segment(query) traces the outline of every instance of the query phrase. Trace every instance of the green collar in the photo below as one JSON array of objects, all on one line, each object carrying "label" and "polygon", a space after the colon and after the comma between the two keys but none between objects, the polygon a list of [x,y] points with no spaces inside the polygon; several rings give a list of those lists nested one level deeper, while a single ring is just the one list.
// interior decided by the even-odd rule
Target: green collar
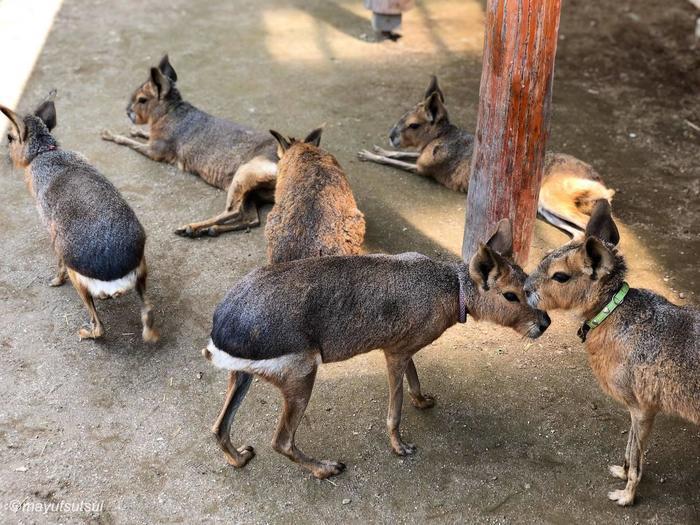
[{"label": "green collar", "polygon": [[588,332],[594,329],[606,320],[609,316],[624,300],[630,288],[627,282],[623,282],[622,286],[607,305],[595,316],[591,319],[584,322],[578,332],[579,337],[585,342]]}]

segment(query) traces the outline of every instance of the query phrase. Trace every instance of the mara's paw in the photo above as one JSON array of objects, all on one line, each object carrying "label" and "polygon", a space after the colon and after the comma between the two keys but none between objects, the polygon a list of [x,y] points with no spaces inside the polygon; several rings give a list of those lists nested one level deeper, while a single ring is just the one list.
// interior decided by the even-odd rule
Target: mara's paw
[{"label": "mara's paw", "polygon": [[435,403],[435,399],[432,395],[424,394],[419,396],[411,396],[411,403],[415,408],[423,410],[424,409],[428,409],[434,407]]},{"label": "mara's paw", "polygon": [[100,134],[100,136],[103,140],[110,141],[114,141],[115,137],[115,136],[111,131],[107,129],[103,129]]},{"label": "mara's paw", "polygon": [[160,338],[160,334],[158,330],[154,328],[144,327],[142,333],[142,338],[145,342],[153,344],[158,342]]},{"label": "mara's paw", "polygon": [[255,452],[253,447],[248,445],[244,445],[237,449],[236,450],[238,454],[234,455],[225,454],[227,463],[237,468],[242,468],[255,456]]},{"label": "mara's paw", "polygon": [[81,341],[85,339],[97,339],[103,337],[103,331],[101,327],[94,328],[81,328],[78,332],[79,340]]},{"label": "mara's paw", "polygon": [[366,161],[370,161],[377,157],[376,156],[376,155],[369,151],[365,149],[363,149],[357,153],[357,157],[361,160]]},{"label": "mara's paw", "polygon": [[56,276],[50,281],[49,286],[52,287],[58,287],[63,285],[66,281],[66,277],[62,276]]},{"label": "mara's paw", "polygon": [[323,460],[318,463],[318,465],[312,468],[312,473],[316,478],[321,479],[325,479],[337,475],[341,474],[346,468],[345,463],[328,460]]},{"label": "mara's paw", "polygon": [[198,229],[190,225],[186,225],[176,229],[174,232],[177,235],[188,238],[197,238],[202,236],[207,230]]},{"label": "mara's paw", "polygon": [[396,153],[396,151],[390,151],[383,148],[377,145],[373,145],[373,151],[377,154],[383,156],[389,156],[393,153]]},{"label": "mara's paw", "polygon": [[634,500],[634,493],[623,489],[619,490],[612,491],[608,493],[608,498],[616,503],[621,506],[628,506],[633,504]]},{"label": "mara's paw", "polygon": [[614,465],[610,465],[608,468],[609,473],[614,477],[623,480],[627,481],[627,471],[624,466]]},{"label": "mara's paw", "polygon": [[412,443],[399,442],[397,443],[392,443],[392,448],[395,453],[400,456],[406,456],[415,454],[418,448]]}]

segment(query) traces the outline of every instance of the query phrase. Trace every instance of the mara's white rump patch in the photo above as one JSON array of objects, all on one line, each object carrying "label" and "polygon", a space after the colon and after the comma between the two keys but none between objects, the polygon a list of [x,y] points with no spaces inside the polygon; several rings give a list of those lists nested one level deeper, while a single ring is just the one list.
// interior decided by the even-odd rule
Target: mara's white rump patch
[{"label": "mara's white rump patch", "polygon": [[538,201],[538,212],[550,223],[568,232],[574,237],[579,233],[584,231],[590,217],[578,206],[584,202],[592,205],[597,199],[604,199],[610,201],[616,192],[606,187],[598,181],[590,179],[573,176],[566,172],[558,172],[545,177],[541,185]]},{"label": "mara's white rump patch", "polygon": [[290,354],[276,358],[271,359],[253,360],[234,357],[216,347],[210,338],[207,348],[211,356],[211,362],[217,367],[229,370],[239,371],[266,376],[282,376],[284,372],[292,367],[296,372],[303,373],[312,369],[314,365],[314,360],[317,367],[321,362],[321,353],[315,352],[312,356],[307,353],[303,354]]},{"label": "mara's white rump patch", "polygon": [[121,295],[129,291],[134,288],[137,280],[136,269],[125,276],[121,278],[111,281],[104,281],[97,279],[86,277],[76,272],[74,272],[79,282],[85,286],[93,297],[102,298],[112,297]]},{"label": "mara's white rump patch", "polygon": [[277,164],[270,160],[263,157],[255,157],[245,164],[245,168],[257,173],[264,174],[271,176],[275,176],[277,173]]}]

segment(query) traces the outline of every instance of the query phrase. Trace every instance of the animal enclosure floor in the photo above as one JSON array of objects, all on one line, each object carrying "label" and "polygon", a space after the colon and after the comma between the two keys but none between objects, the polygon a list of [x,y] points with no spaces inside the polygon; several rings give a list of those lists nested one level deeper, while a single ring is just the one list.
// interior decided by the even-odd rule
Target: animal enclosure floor
[{"label": "animal enclosure floor", "polygon": [[[0,256],[0,521],[4,523],[298,522],[398,522],[699,523],[700,508],[700,427],[661,416],[653,433],[636,507],[622,509],[606,499],[607,491],[623,486],[606,471],[623,456],[629,422],[625,410],[603,395],[590,371],[571,316],[554,313],[551,329],[534,343],[498,327],[470,322],[455,327],[416,357],[423,390],[437,396],[437,406],[423,413],[404,403],[402,434],[419,447],[416,456],[404,460],[391,453],[385,430],[387,387],[382,354],[376,352],[321,369],[310,404],[297,436],[300,448],[312,456],[345,461],[349,470],[330,481],[318,481],[270,448],[280,402],[276,389],[256,380],[233,424],[233,442],[253,445],[258,455],[241,471],[226,464],[209,431],[223,400],[227,376],[202,358],[215,305],[239,278],[266,260],[263,228],[194,241],[173,235],[174,228],[221,211],[226,196],[195,177],[98,138],[101,128],[127,131],[126,102],[164,51],[169,52],[184,98],[210,113],[298,137],[325,122],[322,146],[334,153],[348,174],[356,198],[367,219],[367,250],[388,252],[417,251],[447,260],[458,257],[466,199],[420,177],[356,160],[356,151],[376,144],[387,147],[389,128],[422,94],[432,73],[439,75],[451,119],[467,128],[475,128],[485,4],[471,0],[422,0],[404,18],[403,39],[373,43],[368,15],[359,0],[175,0],[168,2],[64,0],[22,96],[19,109],[28,110],[56,86],[59,140],[64,147],[81,151],[122,191],[148,231],[149,286],[163,340],[154,348],[141,343],[138,299],[132,296],[96,304],[107,332],[104,340],[78,342],[77,331],[88,317],[72,287],[48,288],[55,266],[48,239],[19,173],[4,161],[0,167],[0,221],[4,246]],[[617,192],[613,208],[621,223],[622,247],[631,267],[629,283],[661,291],[674,302],[697,301],[700,285],[697,275],[700,175],[698,124],[699,53],[693,35],[696,14],[690,3],[677,0],[662,8],[653,0],[568,0],[563,6],[554,88],[554,114],[549,149],[574,155],[592,164]],[[100,511],[40,514],[13,512],[9,504],[14,502],[103,504]],[[547,250],[565,241],[564,235],[540,223],[529,267]]]}]

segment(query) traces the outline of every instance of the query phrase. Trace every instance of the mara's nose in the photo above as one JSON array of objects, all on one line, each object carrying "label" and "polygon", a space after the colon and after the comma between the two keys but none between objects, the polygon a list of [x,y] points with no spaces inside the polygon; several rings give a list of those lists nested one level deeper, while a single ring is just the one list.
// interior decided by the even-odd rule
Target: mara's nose
[{"label": "mara's nose", "polygon": [[390,144],[395,147],[397,147],[397,145],[399,137],[399,133],[395,126],[394,128],[391,129],[389,137],[390,139]]},{"label": "mara's nose", "polygon": [[550,318],[546,312],[543,312],[543,314],[540,319],[539,324],[539,328],[541,332],[543,332],[549,327],[551,323],[551,319]]}]

